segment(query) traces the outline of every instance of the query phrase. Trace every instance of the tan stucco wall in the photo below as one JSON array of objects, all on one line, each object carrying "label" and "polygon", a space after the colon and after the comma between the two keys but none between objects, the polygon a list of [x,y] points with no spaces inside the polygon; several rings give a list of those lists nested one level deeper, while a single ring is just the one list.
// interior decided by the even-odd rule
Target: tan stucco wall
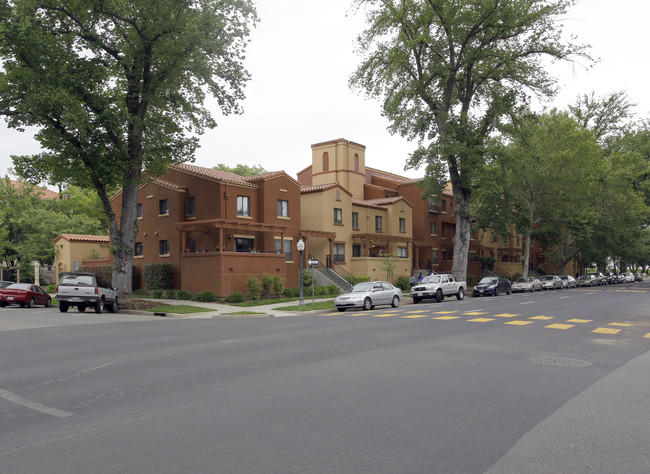
[{"label": "tan stucco wall", "polygon": [[89,259],[94,256],[103,259],[108,259],[110,255],[109,245],[97,242],[87,242],[69,241],[66,239],[59,239],[55,244],[55,253],[54,264],[56,276],[56,283],[58,283],[60,273],[74,270],[74,262],[78,262],[79,266],[84,266],[84,259]]}]

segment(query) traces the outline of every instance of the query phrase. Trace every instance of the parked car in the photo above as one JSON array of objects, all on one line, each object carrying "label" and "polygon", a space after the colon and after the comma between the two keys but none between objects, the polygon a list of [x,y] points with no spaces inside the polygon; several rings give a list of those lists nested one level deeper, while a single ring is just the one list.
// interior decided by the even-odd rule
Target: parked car
[{"label": "parked car", "polygon": [[6,287],[1,289],[0,290],[0,307],[5,307],[10,304],[17,304],[24,308],[25,307],[31,308],[35,305],[42,305],[46,307],[51,307],[51,297],[39,286],[27,283],[13,283]]},{"label": "parked car", "polygon": [[562,281],[562,288],[576,288],[577,284],[575,278],[570,275],[561,275],[560,278]]},{"label": "parked car", "polygon": [[62,312],[67,312],[69,307],[77,307],[78,311],[83,312],[88,307],[93,307],[96,313],[102,313],[106,306],[114,314],[118,309],[118,297],[117,290],[110,285],[103,277],[90,273],[77,272],[66,274],[62,276],[57,287],[56,298],[59,302],[59,310]]},{"label": "parked car", "polygon": [[626,278],[624,273],[621,273],[616,276],[616,283],[622,284],[620,283],[625,283]]},{"label": "parked car", "polygon": [[403,297],[402,290],[385,281],[376,281],[374,282],[362,282],[354,286],[350,292],[338,296],[335,300],[335,305],[338,311],[344,311],[349,308],[353,308],[357,307],[366,310],[372,309],[378,305],[390,305],[395,308],[398,307]]},{"label": "parked car", "polygon": [[497,296],[502,293],[506,293],[510,296],[512,289],[510,280],[504,277],[485,277],[473,288],[473,296]]},{"label": "parked car", "polygon": [[637,273],[635,276],[635,281],[642,282],[643,280],[643,274],[641,273]]},{"label": "parked car", "polygon": [[562,281],[559,276],[555,275],[545,275],[540,278],[542,285],[543,290],[559,289],[563,288],[562,287]]},{"label": "parked car", "polygon": [[580,275],[576,281],[577,285],[581,287],[588,286],[590,287],[597,286],[597,281],[596,283],[595,275],[591,274],[586,274],[588,275]]},{"label": "parked car", "polygon": [[512,292],[523,292],[528,291],[533,292],[538,290],[542,292],[542,285],[539,279],[531,277],[520,277],[512,284],[511,288]]},{"label": "parked car", "polygon": [[629,273],[625,273],[625,282],[627,283],[631,283],[635,281],[635,277],[633,273],[627,272]]},{"label": "parked car", "polygon": [[459,282],[450,274],[437,274],[426,276],[418,283],[411,288],[411,295],[414,305],[425,299],[434,299],[439,303],[446,297],[454,296],[459,300],[463,300],[467,286],[465,281]]}]

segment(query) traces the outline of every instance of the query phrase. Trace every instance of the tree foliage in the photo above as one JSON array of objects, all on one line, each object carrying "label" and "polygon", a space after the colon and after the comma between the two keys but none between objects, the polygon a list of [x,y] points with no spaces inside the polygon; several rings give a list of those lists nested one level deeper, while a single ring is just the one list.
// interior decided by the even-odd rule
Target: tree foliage
[{"label": "tree foliage", "polygon": [[[38,126],[37,139],[46,151],[38,155],[14,157],[15,169],[24,177],[39,182],[66,183],[96,190],[108,220],[115,259],[113,281],[120,289],[121,296],[129,296],[136,225],[137,191],[143,172],[156,175],[164,172],[168,163],[191,160],[198,143],[196,136],[216,124],[203,103],[207,93],[212,95],[223,113],[240,113],[239,103],[243,98],[243,87],[249,76],[242,64],[250,27],[257,21],[251,0],[134,0],[127,2],[120,0],[0,0],[0,54],[4,71],[0,73],[0,114],[5,116],[10,127],[21,129],[27,126]],[[116,216],[111,207],[111,195],[122,188],[122,207]]]},{"label": "tree foliage", "polygon": [[383,113],[391,121],[390,130],[410,139],[419,139],[420,145],[407,163],[408,167],[426,166],[426,181],[430,186],[451,178],[456,206],[456,236],[453,260],[454,273],[463,280],[466,272],[469,244],[469,203],[478,172],[486,161],[486,150],[490,137],[501,118],[512,110],[517,102],[527,100],[526,93],[549,95],[553,93],[553,80],[542,66],[541,57],[565,59],[578,54],[584,55],[584,48],[564,42],[561,37],[561,26],[556,20],[573,2],[569,0],[544,1],[540,0],[523,0],[472,2],[449,0],[356,0],[356,4],[367,11],[367,28],[358,38],[359,50],[363,56],[361,64],[351,78],[351,85],[366,92],[371,97],[383,97]]},{"label": "tree foliage", "polygon": [[242,164],[238,164],[233,167],[230,167],[222,163],[220,163],[214,167],[214,169],[226,171],[242,176],[254,176],[267,173],[269,172],[260,165],[256,165],[250,166]]}]

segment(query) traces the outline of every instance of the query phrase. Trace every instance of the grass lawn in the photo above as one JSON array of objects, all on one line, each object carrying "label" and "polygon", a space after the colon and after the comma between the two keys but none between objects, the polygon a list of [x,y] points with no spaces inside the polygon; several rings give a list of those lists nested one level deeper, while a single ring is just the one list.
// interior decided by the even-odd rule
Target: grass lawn
[{"label": "grass lawn", "polygon": [[294,311],[299,312],[317,310],[334,309],[334,301],[333,300],[329,301],[318,301],[313,305],[309,302],[305,301],[305,306],[293,306],[279,307],[274,309],[285,311]]}]

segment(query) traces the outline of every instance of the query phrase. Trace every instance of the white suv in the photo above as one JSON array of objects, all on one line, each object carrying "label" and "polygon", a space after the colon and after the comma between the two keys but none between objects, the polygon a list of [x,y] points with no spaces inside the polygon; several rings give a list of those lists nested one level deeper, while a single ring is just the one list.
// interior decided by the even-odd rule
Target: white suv
[{"label": "white suv", "polygon": [[70,306],[76,306],[81,313],[88,307],[93,307],[96,313],[102,313],[106,306],[112,314],[118,311],[118,299],[117,290],[113,288],[103,277],[90,273],[83,273],[75,272],[62,275],[57,287],[56,298],[59,303],[59,310],[62,312],[67,312]]}]

